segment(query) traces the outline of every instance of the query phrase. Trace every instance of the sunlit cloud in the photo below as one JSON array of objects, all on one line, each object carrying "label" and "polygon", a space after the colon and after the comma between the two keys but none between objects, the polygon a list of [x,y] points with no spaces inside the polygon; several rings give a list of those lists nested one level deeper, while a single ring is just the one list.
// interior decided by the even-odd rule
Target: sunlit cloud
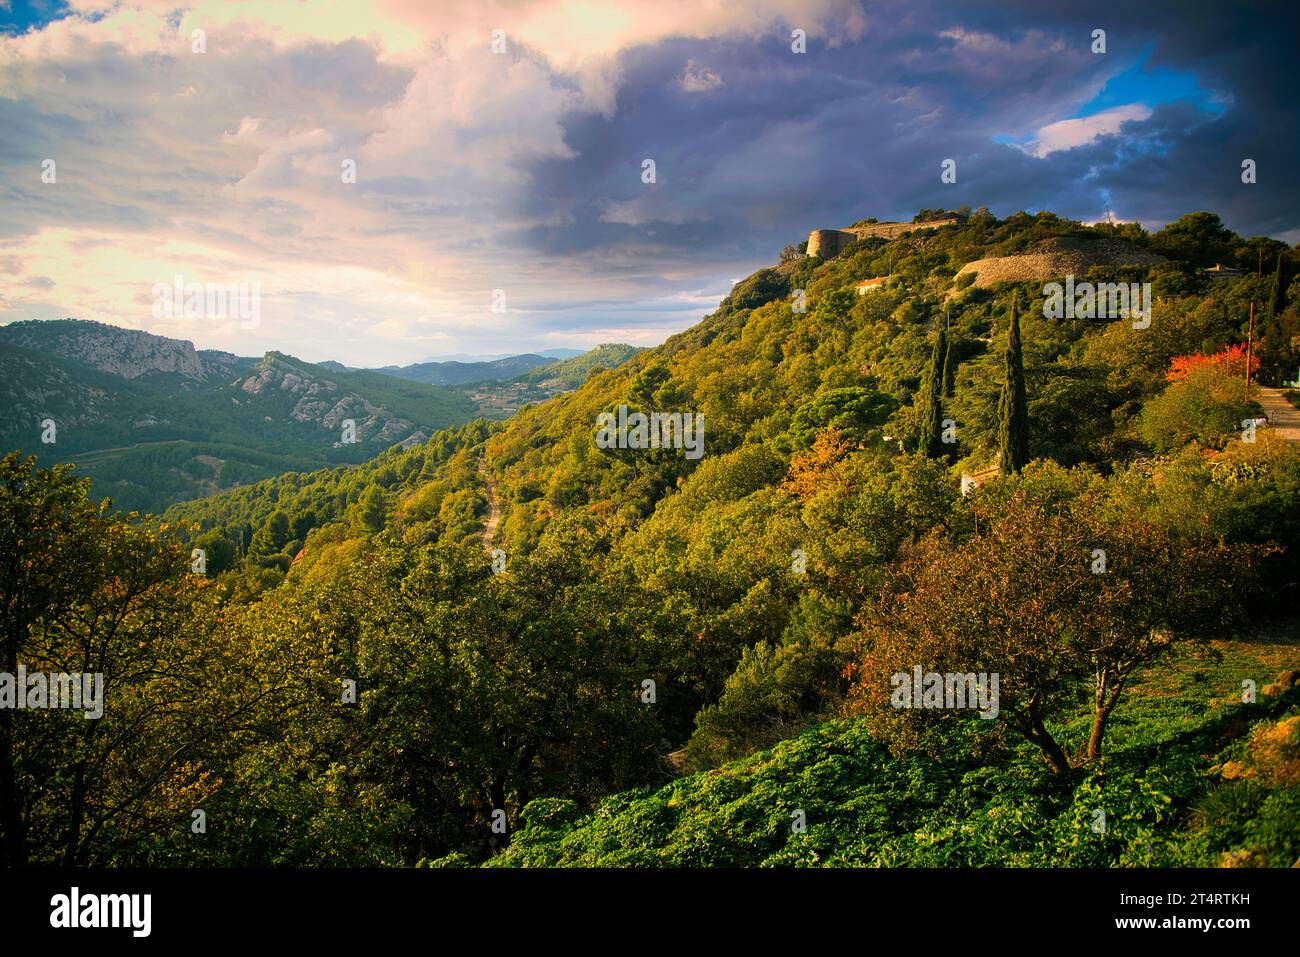
[{"label": "sunlit cloud", "polygon": [[[987,205],[1000,213],[1046,207],[1091,220],[1113,207],[1146,224],[1196,208],[1220,208],[1234,229],[1282,234],[1296,229],[1296,190],[1283,184],[1268,201],[1200,174],[1219,152],[1257,156],[1264,168],[1290,168],[1276,125],[1249,121],[1290,107],[1251,79],[1261,53],[1215,56],[1213,78],[1191,72],[1234,25],[1132,14],[1133,51],[1094,57],[1078,24],[1046,12],[1018,18],[926,1],[890,17],[854,0],[647,0],[643,2],[344,0],[233,4],[220,0],[78,0],[0,42],[0,321],[70,315],[191,338],[200,346],[253,355],[270,348],[356,364],[383,364],[437,351],[494,352],[606,341],[620,332],[638,345],[683,329],[717,304],[731,277],[747,275],[814,227],[910,215],[923,206]],[[176,322],[164,328],[150,316],[148,289],[179,274],[208,282],[258,281],[264,299],[262,324]],[[958,185],[939,184],[939,161],[958,159]],[[644,159],[656,160],[657,182],[642,181]],[[794,28],[806,34],[806,53],[791,49]],[[57,181],[42,180],[46,160],[57,163]],[[499,289],[509,308],[489,309]]]},{"label": "sunlit cloud", "polygon": [[1102,136],[1117,134],[1124,122],[1149,119],[1152,109],[1141,104],[1134,104],[1100,112],[1089,116],[1062,120],[1042,126],[1023,148],[1032,156],[1044,157],[1054,152],[1072,149],[1089,144]]}]

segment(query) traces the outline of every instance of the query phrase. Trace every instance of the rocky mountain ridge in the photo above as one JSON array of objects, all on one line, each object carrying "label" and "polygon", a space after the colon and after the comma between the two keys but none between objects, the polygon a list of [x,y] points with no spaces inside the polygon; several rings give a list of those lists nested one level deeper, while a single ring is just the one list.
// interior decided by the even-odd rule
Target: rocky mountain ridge
[{"label": "rocky mountain ridge", "polygon": [[446,389],[363,370],[331,370],[273,351],[256,360],[216,350],[196,350],[192,343],[94,322],[67,319],[19,322],[0,328],[0,397],[9,413],[0,422],[0,439],[6,448],[38,454],[43,463],[71,462],[95,481],[94,494],[109,495],[126,508],[160,509],[175,501],[254,481],[281,472],[360,462],[393,445],[471,420],[476,409],[469,399]]},{"label": "rocky mountain ridge", "polygon": [[207,380],[210,371],[191,342],[163,337],[139,330],[132,330],[93,321],[65,319],[20,321],[0,328],[0,343],[36,350],[82,363],[126,379],[134,379],[149,372],[172,373],[194,380]]}]

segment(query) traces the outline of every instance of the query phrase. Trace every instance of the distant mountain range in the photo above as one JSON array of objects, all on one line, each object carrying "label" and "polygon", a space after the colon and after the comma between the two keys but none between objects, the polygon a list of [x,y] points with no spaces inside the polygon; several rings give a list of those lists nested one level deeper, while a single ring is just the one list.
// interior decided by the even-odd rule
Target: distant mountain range
[{"label": "distant mountain range", "polygon": [[[422,359],[420,363],[444,362],[453,361],[466,363],[481,362],[489,362],[512,357],[520,353],[483,354],[454,353],[450,354],[430,356]],[[533,350],[529,353],[553,360],[557,360],[575,357],[583,354],[585,350],[568,348],[552,348],[541,350]]]},{"label": "distant mountain range", "polygon": [[436,385],[461,385],[473,382],[507,380],[542,366],[550,365],[557,360],[536,354],[526,354],[485,361],[465,362],[453,360],[424,362],[402,367],[387,366],[374,370],[396,377]]},{"label": "distant mountain range", "polygon": [[[453,358],[426,361],[405,366],[384,366],[371,371],[402,379],[446,387],[466,395],[474,402],[478,415],[493,419],[506,418],[527,403],[542,401],[580,386],[595,368],[614,368],[641,350],[627,344],[602,344],[586,352],[569,349],[557,349],[511,356],[470,357],[465,360]],[[337,371],[358,371],[333,361],[325,361],[320,366]],[[564,354],[558,361],[551,357]]]},{"label": "distant mountain range", "polygon": [[[394,445],[421,442],[432,432],[517,407],[458,388],[470,383],[510,382],[508,390],[532,401],[575,387],[573,364],[610,347],[569,355],[559,362],[540,353],[467,362],[452,360],[373,370],[353,369],[333,361],[313,364],[276,351],[257,359],[214,350],[196,350],[193,343],[87,320],[20,321],[0,328],[0,399],[9,413],[0,420],[0,450],[17,449],[38,455],[44,464],[71,462],[94,480],[93,494],[113,498],[118,507],[158,511],[170,504],[260,480],[283,472],[359,463]],[[515,378],[542,373],[553,369],[548,389]],[[355,443],[343,432],[349,420],[355,430]]]},{"label": "distant mountain range", "polygon": [[593,371],[602,368],[614,368],[642,350],[626,344],[602,344],[587,352],[559,361],[537,366],[513,377],[502,379],[483,379],[451,387],[456,391],[465,393],[475,404],[480,416],[491,419],[508,418],[525,405],[542,401],[575,389],[582,385]]},{"label": "distant mountain range", "polygon": [[[559,348],[532,353],[501,355],[478,355],[462,354],[433,358],[405,366],[389,365],[372,370],[401,378],[435,385],[452,386],[480,382],[509,380],[536,369],[552,365],[559,361],[572,359],[592,354],[575,349]],[[320,363],[321,367],[350,372],[352,367],[330,360]]]},{"label": "distant mountain range", "polygon": [[[254,481],[286,471],[360,462],[397,443],[422,440],[432,431],[470,421],[476,409],[466,397],[443,389],[374,372],[330,369],[272,351],[259,359],[194,348],[192,343],[94,322],[71,320],[19,322],[0,328],[0,400],[10,412],[0,422],[0,441],[5,449],[19,448],[39,455],[43,462],[71,461],[94,480],[94,494],[111,496],[121,507],[157,510],[171,503]],[[347,420],[355,426],[355,442],[343,442]]]}]

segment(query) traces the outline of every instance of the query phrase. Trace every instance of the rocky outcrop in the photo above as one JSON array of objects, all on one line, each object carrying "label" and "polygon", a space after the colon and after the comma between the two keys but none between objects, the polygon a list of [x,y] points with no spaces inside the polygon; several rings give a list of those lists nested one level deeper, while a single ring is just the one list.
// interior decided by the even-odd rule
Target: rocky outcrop
[{"label": "rocky outcrop", "polygon": [[291,404],[283,413],[296,422],[316,425],[331,431],[341,430],[344,419],[355,421],[360,441],[391,444],[411,434],[416,425],[408,419],[393,416],[388,410],[373,404],[358,394],[344,390],[335,380],[311,375],[311,366],[301,366],[288,361],[276,353],[268,353],[250,375],[235,384],[249,399],[259,399],[269,410],[273,404],[283,407],[283,403],[275,400],[289,399]]},{"label": "rocky outcrop", "polygon": [[141,331],[121,328],[97,322],[68,320],[22,321],[0,328],[0,340],[11,345],[38,351],[44,354],[85,363],[102,371],[130,379],[152,372],[177,374],[186,378],[202,381],[205,377],[204,366],[191,342],[166,338]]},{"label": "rocky outcrop", "polygon": [[256,360],[240,357],[228,352],[216,350],[199,350],[198,355],[203,366],[205,377],[211,381],[228,381],[247,370]]}]

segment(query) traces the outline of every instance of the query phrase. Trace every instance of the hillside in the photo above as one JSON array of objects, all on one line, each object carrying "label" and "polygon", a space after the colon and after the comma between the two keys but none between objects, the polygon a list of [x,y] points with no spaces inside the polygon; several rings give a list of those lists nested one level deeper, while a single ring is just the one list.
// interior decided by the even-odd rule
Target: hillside
[{"label": "hillside", "polygon": [[1045,281],[1068,275],[1084,277],[1095,267],[1151,266],[1165,261],[1165,257],[1145,250],[1130,242],[1103,238],[1084,240],[1073,237],[1045,239],[1024,251],[1012,255],[980,259],[964,265],[958,273],[958,279],[973,274],[973,284],[980,287],[991,287],[1000,282],[1016,282],[1030,280]]},{"label": "hillside", "polygon": [[[290,470],[312,469],[330,463],[358,463],[392,444],[470,419],[469,402],[435,387],[403,382],[375,372],[329,370],[276,352],[257,360],[209,350],[196,351],[191,343],[90,322],[63,320],[50,322],[19,322],[0,328],[0,367],[3,371],[3,397],[12,414],[0,426],[0,437],[7,445],[39,454],[43,462],[70,461],[95,481],[95,494],[111,496],[120,507],[160,511],[174,501],[197,497]],[[343,420],[356,422],[357,444],[341,444]],[[55,421],[54,443],[43,443],[41,421]]]},{"label": "hillside", "polygon": [[[861,721],[843,720],[819,725],[765,752],[657,787],[611,795],[587,811],[566,800],[540,800],[528,806],[510,848],[489,862],[502,867],[904,867],[1293,866],[1300,854],[1300,686],[1245,706],[1231,694],[1208,700],[1197,682],[1231,690],[1244,675],[1267,687],[1279,664],[1293,665],[1300,650],[1300,620],[1291,620],[1280,635],[1261,634],[1181,657],[1182,680],[1146,683],[1122,710],[1123,740],[1102,768],[1086,770],[1070,783],[1054,780],[1028,747],[995,764],[962,755],[941,761],[917,755],[891,756]],[[803,812],[806,829],[794,828],[797,812]],[[1103,809],[1109,826],[1093,827]]]},{"label": "hillside", "polygon": [[472,382],[456,388],[475,403],[478,415],[488,419],[507,419],[525,405],[546,401],[579,387],[593,372],[618,366],[641,350],[626,344],[602,344],[584,353],[547,363],[507,379]]},{"label": "hillside", "polygon": [[[86,857],[170,864],[663,863],[1030,863],[1054,858],[1093,865],[1222,863],[1225,852],[1275,866],[1291,857],[1297,796],[1291,735],[1297,702],[1277,673],[1300,670],[1292,608],[1300,575],[1300,450],[1266,428],[1242,431],[1258,395],[1242,376],[1250,300],[1257,301],[1257,380],[1293,375],[1299,320],[1296,251],[1271,239],[1235,237],[1211,214],[1191,214],[1154,233],[1025,214],[955,211],[948,226],[855,240],[831,258],[796,256],[746,278],[699,324],[501,422],[474,421],[350,467],[287,475],[171,508],[164,517],[210,556],[206,575],[174,585],[203,612],[176,611],[180,646],[260,665],[211,678],[223,689],[194,721],[217,723],[171,771],[221,825],[200,845],[168,830],[137,840],[107,822]],[[1050,319],[1039,280],[954,290],[964,265],[1078,237],[1123,240],[1165,261],[1090,269],[1090,277],[1152,283],[1156,306],[1148,329],[1118,318]],[[992,713],[893,704],[889,681],[917,668],[1002,682]],[[600,445],[599,416],[619,408],[704,417],[702,457],[672,446]],[[1203,271],[1216,261],[1240,267],[1263,258],[1275,272],[1213,281]],[[234,737],[219,722],[231,694],[251,710]],[[962,474],[1001,460],[1007,468],[963,495]],[[1109,825],[1104,841],[1088,837],[1100,794]],[[809,826],[797,841],[781,828],[802,808]],[[493,501],[500,510],[490,553],[483,543]],[[891,282],[861,296],[854,283],[879,275]],[[356,702],[338,702],[341,676],[356,683]],[[280,357],[267,375],[299,375]]]},{"label": "hillside", "polygon": [[568,389],[578,388],[595,370],[609,369],[619,366],[641,350],[627,344],[608,343],[599,345],[583,354],[536,368],[517,377],[520,380],[541,385],[552,385]]}]

